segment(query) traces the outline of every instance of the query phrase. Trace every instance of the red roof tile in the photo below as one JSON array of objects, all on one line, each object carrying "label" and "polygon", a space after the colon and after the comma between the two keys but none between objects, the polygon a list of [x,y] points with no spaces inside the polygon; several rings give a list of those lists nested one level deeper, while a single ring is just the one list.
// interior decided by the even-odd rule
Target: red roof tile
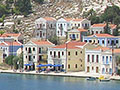
[{"label": "red roof tile", "polygon": [[87,32],[87,30],[82,28],[78,28],[79,31],[82,32]]},{"label": "red roof tile", "polygon": [[15,42],[17,41],[11,42],[5,41],[5,43],[9,45],[18,46],[23,45],[19,42]]},{"label": "red roof tile", "polygon": [[71,21],[82,21],[84,19],[82,18],[78,19],[74,19]]},{"label": "red roof tile", "polygon": [[87,36],[90,37],[96,36],[99,37],[115,37],[109,34],[95,34],[93,35]]},{"label": "red roof tile", "polygon": [[[67,43],[67,48],[70,49],[78,49],[80,48],[76,46],[82,46],[86,44],[87,43],[83,42],[72,41]],[[61,44],[63,45],[59,45],[52,48],[66,48],[66,44]]]},{"label": "red roof tile", "polygon": [[120,53],[120,49],[114,49],[114,53]]},{"label": "red roof tile", "polygon": [[19,34],[13,33],[4,33],[4,34],[0,36],[1,37],[17,37],[21,35],[19,32]]},{"label": "red roof tile", "polygon": [[55,18],[51,17],[44,17],[45,20],[50,21],[55,21]]},{"label": "red roof tile", "polygon": [[6,44],[4,43],[0,43],[0,46],[6,46]]},{"label": "red roof tile", "polygon": [[107,47],[102,47],[100,46],[94,49],[95,50],[101,50],[106,51],[107,50],[111,50],[111,49]]},{"label": "red roof tile", "polygon": [[33,41],[32,39],[32,42],[38,45],[53,45],[51,42],[43,40],[37,40]]},{"label": "red roof tile", "polygon": [[71,21],[73,19],[71,18],[63,18],[67,21]]},{"label": "red roof tile", "polygon": [[105,24],[93,24],[92,27],[105,27],[107,25]]}]

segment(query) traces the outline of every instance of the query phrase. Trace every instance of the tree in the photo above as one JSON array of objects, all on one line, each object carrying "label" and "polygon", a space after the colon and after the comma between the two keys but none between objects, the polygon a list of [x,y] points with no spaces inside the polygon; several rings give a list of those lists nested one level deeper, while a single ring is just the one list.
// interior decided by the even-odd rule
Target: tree
[{"label": "tree", "polygon": [[107,22],[104,33],[111,34],[110,32],[110,28],[108,22]]},{"label": "tree", "polygon": [[[20,12],[20,14],[28,15],[31,11],[32,10],[31,6],[32,8],[30,0],[17,0],[15,3],[15,7],[14,11],[17,15],[18,12]],[[17,12],[16,13],[16,11],[17,11]]]},{"label": "tree", "polygon": [[54,37],[49,38],[49,41],[55,44],[56,45],[60,44],[59,39],[60,38],[56,36],[52,36]]},{"label": "tree", "polygon": [[5,59],[5,63],[11,66],[13,66],[13,58],[16,56],[10,55],[6,58]]},{"label": "tree", "polygon": [[3,35],[5,32],[6,31],[0,30],[0,35]]},{"label": "tree", "polygon": [[40,4],[41,4],[45,1],[43,0],[33,0],[36,2]]}]

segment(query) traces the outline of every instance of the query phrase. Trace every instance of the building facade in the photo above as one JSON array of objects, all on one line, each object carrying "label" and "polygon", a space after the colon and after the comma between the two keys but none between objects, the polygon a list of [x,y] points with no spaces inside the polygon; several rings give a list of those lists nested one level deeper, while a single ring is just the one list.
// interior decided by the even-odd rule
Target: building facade
[{"label": "building facade", "polygon": [[56,35],[56,19],[51,17],[46,17],[42,18],[42,17],[38,19],[35,21],[35,30],[34,34],[35,38],[47,39],[51,37]]},{"label": "building facade", "polygon": [[78,29],[73,29],[67,32],[67,40],[70,41],[71,40],[82,41],[83,37],[83,36],[87,36],[87,30],[80,28]]},{"label": "building facade", "polygon": [[84,62],[85,56],[85,48],[94,48],[94,46],[84,42],[70,41],[70,42],[60,45],[53,47],[54,48],[49,48],[48,53],[48,64],[54,64],[52,65],[57,64],[63,65],[62,66],[62,68],[67,71],[84,71],[85,69],[85,65],[84,67],[85,61]]},{"label": "building facade", "polygon": [[120,47],[119,38],[120,37],[113,36],[109,34],[96,34],[88,36],[83,36],[83,42],[89,42],[93,44],[98,44],[104,47],[111,47],[109,48],[116,47]]},{"label": "building facade", "polygon": [[96,48],[92,50],[90,50],[86,49],[85,54],[85,71],[86,73],[99,74],[112,74],[113,72],[113,68],[116,68],[114,67],[113,67],[113,63],[112,59],[113,61],[112,56],[112,49],[105,47],[99,47],[97,48]]},{"label": "building facade", "polygon": [[25,44],[23,50],[23,54],[24,64],[28,64],[32,65],[28,68],[36,69],[36,66],[40,64],[44,64],[42,63],[46,64],[47,62],[47,54],[48,48],[52,47],[55,45],[53,44],[47,40],[48,41],[42,40],[31,40]]}]

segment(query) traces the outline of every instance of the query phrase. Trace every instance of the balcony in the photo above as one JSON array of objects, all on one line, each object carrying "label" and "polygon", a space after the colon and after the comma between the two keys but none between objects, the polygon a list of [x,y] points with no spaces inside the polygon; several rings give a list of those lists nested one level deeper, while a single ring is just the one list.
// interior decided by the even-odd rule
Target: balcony
[{"label": "balcony", "polygon": [[110,65],[110,63],[106,62],[102,63],[105,65]]}]

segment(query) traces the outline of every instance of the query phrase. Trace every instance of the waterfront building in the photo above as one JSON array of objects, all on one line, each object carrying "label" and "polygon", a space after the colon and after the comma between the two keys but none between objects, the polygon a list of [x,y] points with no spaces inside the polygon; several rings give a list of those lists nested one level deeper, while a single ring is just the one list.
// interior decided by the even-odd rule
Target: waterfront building
[{"label": "waterfront building", "polygon": [[[46,41],[44,40],[34,40],[34,39],[29,41],[25,44],[24,45],[23,50],[23,54],[24,64],[29,64],[30,65],[29,68],[32,69],[32,68],[35,69],[37,65],[42,64],[46,64],[47,62],[47,54],[48,48],[55,46],[54,45],[54,44],[47,40]],[[27,66],[24,67],[27,68]]]},{"label": "waterfront building", "polygon": [[4,50],[0,49],[0,64],[3,63],[3,51]]},{"label": "waterfront building", "polygon": [[67,32],[67,40],[70,41],[71,39],[74,40],[78,41],[82,41],[83,37],[83,36],[87,36],[87,30],[85,29],[80,28],[78,29],[73,29]]},{"label": "waterfront building", "polygon": [[115,58],[119,53],[120,55],[120,49],[113,49],[106,47],[102,47],[100,46],[94,49],[86,49],[85,52],[85,71],[86,73],[97,74],[108,74],[112,75],[111,74],[116,72],[116,66],[117,68],[116,63],[116,58]]},{"label": "waterfront building", "polygon": [[[107,27],[107,24],[105,23],[100,23],[98,24],[94,24],[90,27],[89,32],[91,34],[99,34],[104,33]],[[108,26],[110,30],[110,34],[113,34],[116,29],[117,25],[113,24],[108,24]]]},{"label": "waterfront building", "polygon": [[111,47],[109,48],[116,47],[120,47],[120,41],[119,43],[120,38],[116,36],[113,36],[109,34],[96,34],[88,36],[83,36],[83,42],[89,42],[93,44],[98,44],[104,47]]},{"label": "waterfront building", "polygon": [[16,56],[18,52],[19,49],[19,52],[22,52],[22,47],[23,49],[22,43],[21,43],[18,41],[1,41],[0,44],[0,49],[2,49],[3,55],[3,62],[4,60],[4,59],[10,55],[15,55]]},{"label": "waterfront building", "polygon": [[34,34],[35,38],[47,39],[51,37],[56,35],[56,19],[52,17],[46,17],[42,18],[43,17],[39,18],[35,21],[35,30]]},{"label": "waterfront building", "polygon": [[112,67],[112,50],[110,48],[104,47],[98,47],[92,50],[86,49],[85,52],[85,71],[86,73],[97,74],[95,73],[100,74],[112,74],[112,71],[114,67]]},{"label": "waterfront building", "polygon": [[84,67],[85,60],[84,62],[85,56],[85,48],[95,48],[95,46],[88,43],[75,41],[70,41],[70,42],[60,45],[53,47],[48,49],[48,64],[54,64],[52,65],[56,64],[54,65],[58,64],[62,65],[62,68],[67,71],[83,71],[85,68],[84,69],[85,65]]}]

